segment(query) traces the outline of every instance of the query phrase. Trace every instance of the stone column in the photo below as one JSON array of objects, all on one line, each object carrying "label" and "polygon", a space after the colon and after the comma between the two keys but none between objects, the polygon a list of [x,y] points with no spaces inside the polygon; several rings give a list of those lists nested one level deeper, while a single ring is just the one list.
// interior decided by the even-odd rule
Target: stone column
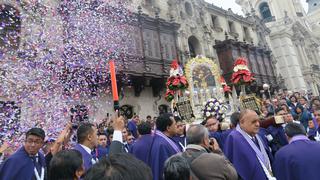
[{"label": "stone column", "polygon": [[309,60],[305,49],[306,47],[304,42],[302,42],[300,46],[302,51],[303,57],[303,59],[301,60],[303,60],[306,67],[309,68],[310,68],[310,60]]},{"label": "stone column", "polygon": [[297,49],[297,51],[298,59],[302,68],[300,69],[303,69],[307,66],[305,60],[303,59],[305,59],[301,45],[299,41],[297,40],[295,40],[294,43]]},{"label": "stone column", "polygon": [[282,76],[285,80],[288,87],[288,89],[296,91],[297,90],[306,89],[306,84],[302,74],[302,71],[299,64],[298,56],[294,49],[294,45],[291,39],[291,38],[290,34],[280,34],[282,35],[276,34],[278,35],[272,36],[270,37],[271,43],[274,50],[274,55],[277,61],[277,68]]}]

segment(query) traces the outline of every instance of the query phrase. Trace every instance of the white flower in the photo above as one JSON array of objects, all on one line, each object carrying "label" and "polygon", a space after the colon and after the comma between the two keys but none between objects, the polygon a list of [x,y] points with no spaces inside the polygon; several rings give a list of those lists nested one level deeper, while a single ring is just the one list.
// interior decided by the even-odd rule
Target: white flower
[{"label": "white flower", "polygon": [[209,117],[210,116],[210,112],[206,112],[206,116]]},{"label": "white flower", "polygon": [[211,112],[212,117],[213,116],[217,114],[215,112]]},{"label": "white flower", "polygon": [[207,107],[207,111],[211,111],[211,108],[209,107]]},{"label": "white flower", "polygon": [[218,110],[219,108],[220,107],[216,106],[215,105],[214,110]]},{"label": "white flower", "polygon": [[209,106],[212,107],[214,105],[211,101],[211,103],[209,103]]},{"label": "white flower", "polygon": [[236,72],[240,70],[248,70],[249,71],[248,67],[245,65],[236,65],[233,69],[234,72]]},{"label": "white flower", "polygon": [[215,106],[219,106],[220,104],[221,103],[217,102],[216,101]]}]

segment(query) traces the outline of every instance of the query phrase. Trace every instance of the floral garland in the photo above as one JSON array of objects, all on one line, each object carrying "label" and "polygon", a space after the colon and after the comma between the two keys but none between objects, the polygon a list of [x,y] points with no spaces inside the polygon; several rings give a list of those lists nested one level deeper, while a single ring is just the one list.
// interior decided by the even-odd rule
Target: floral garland
[{"label": "floral garland", "polygon": [[240,58],[237,58],[234,64],[233,73],[231,78],[231,82],[235,85],[240,85],[249,84],[255,80],[255,79],[249,69],[247,63],[247,59],[243,57],[238,57]]},{"label": "floral garland", "polygon": [[226,105],[222,103],[218,100],[214,98],[213,99],[209,99],[204,105],[204,109],[202,110],[204,119],[205,118],[207,118],[211,116],[217,118],[218,121],[223,121],[226,116],[225,114],[228,108],[227,105]]},{"label": "floral garland", "polygon": [[188,86],[188,82],[186,78],[183,74],[182,68],[179,65],[177,60],[173,60],[170,71],[170,76],[167,80],[166,84],[167,90],[165,95],[165,99],[169,102],[170,102],[174,99],[174,95],[175,95],[177,91],[186,89]]}]

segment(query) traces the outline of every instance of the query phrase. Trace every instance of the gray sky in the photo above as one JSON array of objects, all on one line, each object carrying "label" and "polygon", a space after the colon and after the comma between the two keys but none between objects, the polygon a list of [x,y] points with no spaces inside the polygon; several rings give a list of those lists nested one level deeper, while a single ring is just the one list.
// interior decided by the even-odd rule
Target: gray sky
[{"label": "gray sky", "polygon": [[[236,5],[235,0],[204,0],[210,3],[212,3],[217,6],[222,8],[225,9],[231,8],[233,12],[238,14],[243,15],[242,10],[241,12],[241,8],[237,3]],[[303,6],[307,12],[308,3],[307,5],[306,0],[300,0],[303,5]]]}]

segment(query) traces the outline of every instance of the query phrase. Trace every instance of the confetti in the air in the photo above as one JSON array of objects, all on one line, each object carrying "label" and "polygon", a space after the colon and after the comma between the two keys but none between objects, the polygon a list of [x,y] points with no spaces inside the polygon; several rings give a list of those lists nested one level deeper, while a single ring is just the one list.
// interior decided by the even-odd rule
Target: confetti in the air
[{"label": "confetti in the air", "polygon": [[[49,136],[55,136],[70,119],[70,109],[80,104],[98,99],[101,94],[110,93],[107,63],[110,58],[115,59],[118,69],[123,69],[124,61],[131,55],[130,46],[132,25],[129,25],[135,21],[135,17],[125,0],[63,0],[58,2],[44,1],[39,0],[27,1],[16,1],[16,7],[5,5],[0,6],[0,87],[0,122],[1,128],[0,139],[17,141],[21,134],[31,127],[36,126],[44,128]],[[87,105],[88,114],[101,107],[93,106]],[[124,74],[122,81],[128,81]]]}]

